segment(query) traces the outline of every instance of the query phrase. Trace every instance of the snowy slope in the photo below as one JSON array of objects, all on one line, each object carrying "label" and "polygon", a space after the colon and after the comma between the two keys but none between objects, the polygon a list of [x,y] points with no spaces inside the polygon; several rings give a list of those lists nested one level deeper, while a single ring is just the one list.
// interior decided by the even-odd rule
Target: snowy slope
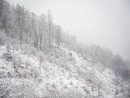
[{"label": "snowy slope", "polygon": [[77,53],[73,51],[66,48],[60,47],[59,49],[55,49],[50,52],[46,54],[42,53],[47,57],[42,61],[40,66],[40,64],[39,55],[30,54],[25,52],[27,50],[22,50],[21,46],[19,45],[18,49],[14,49],[10,48],[10,51],[6,45],[4,46],[0,46],[0,96],[15,98],[19,98],[17,97],[24,98],[61,98],[63,97],[66,98],[114,98],[116,95],[116,93],[121,91],[121,86],[116,84],[116,78],[113,72],[113,71],[108,68],[103,68],[103,65],[99,64],[93,64],[92,62],[84,60],[81,56],[80,58]]}]

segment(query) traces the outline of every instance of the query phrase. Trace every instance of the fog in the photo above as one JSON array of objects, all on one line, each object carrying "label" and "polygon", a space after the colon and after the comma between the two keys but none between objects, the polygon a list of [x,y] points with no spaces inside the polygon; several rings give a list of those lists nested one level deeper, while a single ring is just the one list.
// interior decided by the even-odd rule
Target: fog
[{"label": "fog", "polygon": [[130,0],[6,0],[13,4],[17,4],[18,3],[25,6],[27,8],[31,11],[39,15],[43,13],[47,14],[48,10],[50,10],[53,16],[53,22],[61,26],[65,32],[66,31],[76,36],[78,40],[85,43],[88,42],[94,43],[107,48],[111,49],[114,53],[119,54],[125,59],[129,59],[130,61],[130,51],[129,53],[130,47],[130,42],[129,44],[130,38],[130,11]]}]

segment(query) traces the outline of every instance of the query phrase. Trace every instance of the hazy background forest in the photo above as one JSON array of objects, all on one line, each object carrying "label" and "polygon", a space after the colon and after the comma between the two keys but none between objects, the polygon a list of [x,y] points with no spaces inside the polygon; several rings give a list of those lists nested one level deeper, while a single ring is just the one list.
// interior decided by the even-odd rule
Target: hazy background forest
[{"label": "hazy background forest", "polygon": [[48,0],[37,0],[39,1],[33,0],[31,3],[30,0],[29,0],[23,1],[25,0],[7,0],[12,4],[17,5],[17,3],[21,5],[22,6],[23,5],[32,12],[39,16],[43,13],[47,14],[50,9],[53,16],[53,18],[52,19],[54,23],[59,24],[66,33],[66,29],[70,34],[77,36],[78,41],[86,43],[87,42],[94,43],[101,46],[101,47],[105,47],[111,49],[115,54],[119,54],[124,59],[130,59],[130,55],[129,51],[130,49],[130,45],[126,44],[129,40],[130,33],[130,29],[129,25],[130,21],[129,16],[130,18],[130,1],[128,0],[108,0],[110,1],[104,0],[97,0],[99,1],[91,0],[64,0],[54,0],[56,1]]},{"label": "hazy background forest", "polygon": [[[32,12],[28,9],[18,4],[14,6],[5,0],[0,0],[0,47],[1,71],[0,75],[1,79],[0,88],[0,94],[1,98],[56,98],[61,98],[61,96],[65,98],[108,98],[106,95],[114,95],[109,98],[124,98],[117,96],[118,94],[127,98],[130,98],[130,91],[129,87],[130,77],[130,61],[123,58],[119,55],[115,53],[113,53],[110,49],[102,47],[96,44],[92,43],[83,43],[78,40],[74,35],[67,32],[62,29],[60,25],[55,24],[53,21],[53,16],[49,10],[47,14],[43,14],[39,15],[39,16]],[[45,94],[45,89],[41,88],[45,82],[42,82],[46,79],[44,75],[47,74],[48,79],[50,79],[51,73],[47,73],[47,71],[53,71],[58,70],[55,68],[59,68],[59,73],[69,74],[70,76],[67,77],[67,79],[75,78],[82,83],[80,84],[87,83],[92,85],[89,87],[96,89],[91,91],[87,87],[89,86],[81,86],[82,90],[84,90],[85,94],[81,94],[77,91],[75,95],[73,95],[74,92],[69,93],[66,97],[65,94],[60,95],[62,91],[59,91],[58,86],[54,83],[50,84],[53,88],[47,88],[49,94],[45,97],[44,92]],[[109,81],[103,79],[107,78],[106,73],[110,74]],[[111,87],[105,88],[105,83],[110,83]],[[27,81],[29,81],[29,84],[33,84],[35,88],[30,88]],[[38,91],[43,93],[37,93],[35,86],[39,86]],[[55,72],[58,76],[53,76],[53,78],[62,75]],[[18,83],[23,83],[20,88]],[[12,79],[11,85],[8,79]],[[68,89],[70,87],[63,87],[64,89]],[[72,85],[76,82],[71,82],[70,85]],[[15,91],[11,86],[16,87]],[[110,69],[110,73],[109,73],[106,69]],[[20,91],[24,89],[25,91],[24,93]],[[26,90],[28,90],[27,94],[25,94]],[[114,90],[109,90],[114,87]],[[127,95],[123,93],[128,92]],[[13,83],[17,80],[16,84]],[[91,72],[87,71],[91,69]],[[24,80],[18,80],[22,78]],[[102,81],[102,87],[100,84]],[[8,84],[10,88],[7,88]],[[22,88],[24,84],[25,88]],[[96,77],[94,79],[91,77]],[[65,83],[64,81],[61,85]],[[31,89],[33,91],[33,95],[32,93]],[[17,91],[17,93],[12,93]],[[97,95],[93,92],[95,91]]]}]

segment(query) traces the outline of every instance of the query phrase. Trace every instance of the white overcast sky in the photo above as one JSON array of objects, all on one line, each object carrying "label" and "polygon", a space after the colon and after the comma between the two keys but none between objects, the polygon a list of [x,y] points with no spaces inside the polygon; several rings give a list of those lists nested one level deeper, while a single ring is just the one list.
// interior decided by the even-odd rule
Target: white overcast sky
[{"label": "white overcast sky", "polygon": [[47,14],[48,10],[50,10],[53,16],[53,20],[55,24],[61,25],[64,31],[69,31],[69,32],[77,37],[79,41],[84,42],[91,42],[110,49],[115,53],[119,54],[125,59],[129,59],[130,61],[130,0],[6,0],[13,4],[15,4],[19,3],[20,5],[24,5],[26,8],[35,13],[38,15],[43,14],[41,13]]}]

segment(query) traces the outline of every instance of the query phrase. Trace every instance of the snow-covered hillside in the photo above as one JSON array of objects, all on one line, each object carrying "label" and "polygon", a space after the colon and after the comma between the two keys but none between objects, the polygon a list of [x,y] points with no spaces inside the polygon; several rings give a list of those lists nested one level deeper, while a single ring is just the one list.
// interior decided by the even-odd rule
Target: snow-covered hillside
[{"label": "snow-covered hillside", "polygon": [[[111,39],[107,40],[112,43],[103,44],[107,47],[101,47],[102,43],[106,36],[107,35],[113,39],[108,32],[104,32],[103,35],[106,34],[103,39],[99,39],[102,35],[95,32],[96,33],[91,36],[83,36],[84,34],[80,36],[80,34],[84,29],[89,30],[89,25],[81,25],[82,19],[78,22],[76,18],[70,17],[70,13],[63,15],[67,25],[74,23],[79,24],[78,28],[81,26],[82,29],[77,31],[74,25],[73,26],[74,31],[78,32],[77,37],[81,37],[78,40],[75,36],[67,31],[64,31],[60,25],[55,23],[53,16],[49,10],[47,14],[42,13],[37,15],[33,12],[20,3],[12,5],[11,1],[19,1],[17,0],[0,0],[0,98],[130,98],[130,60],[125,60],[119,55],[113,52],[109,49],[106,48],[112,46],[112,49],[116,48],[114,51],[118,53],[120,49],[117,48],[116,44],[113,43]],[[76,10],[76,14],[78,14],[76,9],[70,9],[79,4],[68,2],[71,8],[67,9],[73,13]],[[86,43],[79,42],[82,37],[84,38],[91,37],[94,43],[90,43],[86,44],[87,40],[81,40]],[[52,3],[60,5],[58,0],[57,4],[55,1],[51,3],[51,0],[47,3],[51,6],[48,7],[55,7]],[[110,24],[104,23],[104,25],[107,24],[104,28],[99,30],[107,31]],[[94,23],[91,23],[91,27],[92,30],[96,28],[98,30],[97,26],[92,25]],[[112,29],[115,31],[119,31],[113,24]],[[43,12],[47,6],[43,6],[45,4],[40,4],[45,8],[41,9]],[[96,43],[95,37],[97,37],[99,45],[95,44]],[[114,21],[115,17],[111,20],[112,24],[117,21]],[[24,0],[30,4],[34,4],[28,0]],[[40,1],[36,1],[38,5],[39,7]],[[107,20],[109,14],[108,14],[106,18],[102,18]],[[71,18],[74,21],[67,21]],[[63,13],[64,13],[64,9],[60,9]],[[56,17],[61,17],[59,13]],[[123,28],[122,32],[124,32],[126,28]],[[36,5],[33,9],[37,9]],[[97,15],[97,10],[95,14],[91,15]],[[104,13],[99,13],[104,16]],[[128,45],[127,44],[126,40],[124,44]],[[121,34],[116,34],[119,35],[119,39]],[[105,11],[109,13],[109,10]],[[79,19],[84,17],[78,17]],[[120,42],[117,39],[116,42]],[[61,5],[58,7],[62,7]],[[85,16],[87,17],[87,13]],[[127,49],[123,51],[122,53]]]},{"label": "snow-covered hillside", "polygon": [[22,45],[16,44],[14,48],[11,44],[7,44],[5,45],[1,45],[0,48],[0,94],[1,98],[125,98],[119,96],[124,96],[125,89],[123,90],[122,84],[116,78],[113,71],[109,68],[105,68],[102,64],[98,63],[99,64],[95,64],[89,61],[85,60],[75,52],[66,48],[61,47],[53,49],[49,52],[48,53],[38,52],[31,48],[30,46],[26,45]]}]

